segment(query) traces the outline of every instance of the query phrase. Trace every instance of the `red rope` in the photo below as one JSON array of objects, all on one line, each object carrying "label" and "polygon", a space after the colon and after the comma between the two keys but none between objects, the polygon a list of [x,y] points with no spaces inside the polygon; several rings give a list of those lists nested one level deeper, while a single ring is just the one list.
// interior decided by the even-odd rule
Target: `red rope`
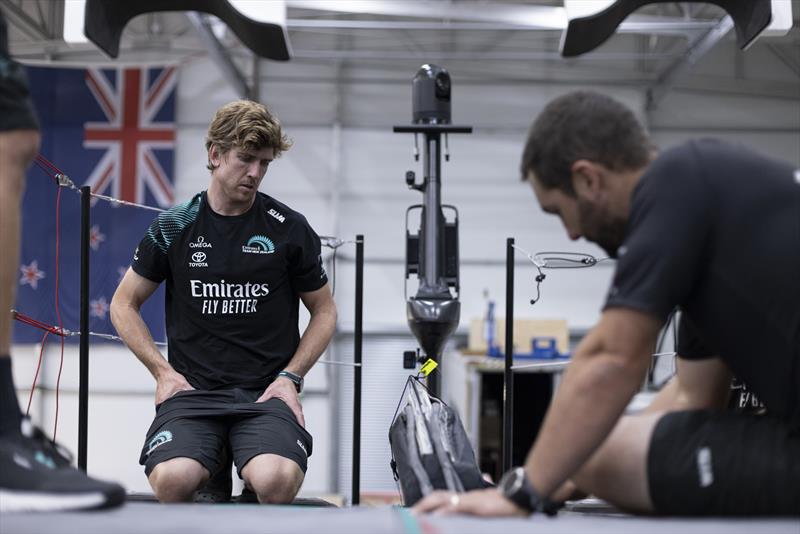
[{"label": "red rope", "polygon": [[13,318],[18,321],[40,329],[45,331],[62,337],[68,335],[67,333],[57,327],[37,320],[18,311],[13,311]]},{"label": "red rope", "polygon": [[[37,154],[35,158],[35,163],[41,168],[47,172],[53,174],[66,174],[62,171],[46,158],[42,154]],[[54,178],[57,176],[53,176]]]},{"label": "red rope", "polygon": [[[61,194],[62,188],[59,187],[57,191],[56,212],[56,244],[55,277],[55,306],[59,330],[63,332],[63,325],[60,310],[59,296],[60,260],[60,220]],[[59,406],[60,382],[63,367],[65,343],[63,335],[61,338],[61,349],[59,369],[57,378],[56,389],[56,401],[54,425],[53,440],[57,439],[56,438],[58,424]]]},{"label": "red rope", "polygon": [[38,360],[37,366],[30,393],[28,403],[26,410],[26,415],[29,415],[31,405],[33,396],[37,383],[43,356],[45,346],[45,342],[50,333],[49,331],[46,331],[42,339],[41,344],[40,352]]}]

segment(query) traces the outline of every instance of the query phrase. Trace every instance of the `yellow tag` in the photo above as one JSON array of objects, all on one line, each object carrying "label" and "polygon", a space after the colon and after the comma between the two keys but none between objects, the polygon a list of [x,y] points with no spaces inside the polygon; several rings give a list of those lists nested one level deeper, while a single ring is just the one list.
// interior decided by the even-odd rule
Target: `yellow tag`
[{"label": "yellow tag", "polygon": [[428,359],[421,367],[420,372],[423,376],[427,377],[432,371],[438,367],[438,363],[432,359]]}]

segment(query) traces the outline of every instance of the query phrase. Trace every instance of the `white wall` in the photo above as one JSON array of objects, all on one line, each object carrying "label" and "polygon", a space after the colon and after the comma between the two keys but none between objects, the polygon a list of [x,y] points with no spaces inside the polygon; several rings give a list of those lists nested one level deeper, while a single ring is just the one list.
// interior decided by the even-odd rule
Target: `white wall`
[{"label": "white wall", "polygon": [[[353,67],[346,82],[337,86],[335,65],[282,65],[266,63],[260,96],[282,120],[295,146],[272,165],[261,189],[305,214],[318,233],[350,239],[359,233],[365,235],[365,333],[407,332],[403,295],[404,215],[407,206],[420,202],[420,194],[405,188],[404,173],[411,168],[421,175],[421,165],[412,160],[412,136],[391,133],[392,125],[410,123],[410,81],[413,71],[397,73],[388,65],[371,80],[359,81],[362,72]],[[505,240],[509,236],[530,253],[545,250],[578,251],[603,256],[599,248],[584,242],[569,242],[556,219],[541,213],[529,188],[519,180],[518,164],[528,123],[550,98],[579,86],[514,83],[461,83],[458,70],[451,68],[453,79],[453,122],[474,125],[474,134],[450,136],[451,163],[443,163],[443,201],[457,205],[461,214],[462,331],[470,319],[485,314],[484,290],[504,310]],[[712,135],[748,144],[771,155],[800,164],[800,82],[797,98],[743,97],[721,92],[674,90],[653,114],[644,111],[644,87],[614,87],[611,80],[599,88],[629,104],[651,127],[655,141],[664,148],[695,136]],[[153,382],[143,367],[124,348],[93,344],[90,413],[89,467],[91,473],[123,481],[130,490],[149,489],[136,459],[152,415]],[[208,185],[203,140],[213,110],[236,97],[210,61],[198,58],[182,65],[177,107],[176,197],[182,201]],[[532,308],[527,302],[534,294],[533,269],[518,255],[515,295],[517,317],[565,318],[572,329],[583,330],[595,323],[614,265],[571,271],[550,271],[542,285],[542,300]],[[347,487],[342,462],[349,452],[349,433],[336,426],[351,392],[332,390],[348,386],[345,381],[330,381],[328,368],[319,366],[312,373],[304,411],[315,442],[304,493],[317,493]],[[59,437],[75,451],[77,427],[77,359],[72,348],[65,359]],[[353,324],[353,246],[340,248],[336,280],[341,332],[350,332]],[[370,409],[382,412],[397,402],[400,391],[376,378],[363,386],[370,391]],[[33,375],[33,346],[15,347],[15,375],[19,387],[29,384]],[[47,392],[35,399],[37,418],[51,431],[53,395]],[[46,361],[44,384],[52,390],[57,359],[52,344]],[[384,462],[384,450],[363,450],[366,462]],[[705,67],[708,77],[718,76],[717,65],[731,58],[715,58]],[[305,72],[312,75],[286,80],[285,72]],[[349,349],[339,355],[344,361],[353,358]]]}]

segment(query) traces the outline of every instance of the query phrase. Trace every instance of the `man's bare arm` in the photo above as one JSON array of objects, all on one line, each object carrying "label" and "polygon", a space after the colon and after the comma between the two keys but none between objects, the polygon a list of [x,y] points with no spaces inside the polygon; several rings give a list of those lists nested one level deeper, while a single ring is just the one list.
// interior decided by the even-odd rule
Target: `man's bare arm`
[{"label": "man's bare arm", "polygon": [[335,330],[337,315],[336,306],[330,291],[329,285],[327,284],[318,290],[300,294],[301,299],[310,313],[310,320],[296,351],[285,370],[301,376],[305,376],[321,355],[329,344]]},{"label": "man's bare arm", "polygon": [[[292,358],[284,370],[304,377],[324,351],[331,339],[335,329],[337,312],[328,284],[315,291],[300,294],[301,299],[310,313],[310,321]],[[294,383],[287,378],[280,377],[271,383],[265,391],[255,402],[263,402],[271,398],[279,398],[285,402],[295,415],[300,425],[305,426],[304,415]]]},{"label": "man's bare arm", "polygon": [[602,443],[614,427],[632,397],[639,390],[648,367],[661,322],[651,315],[625,308],[613,308],[604,312],[599,323],[578,346],[556,394],[535,444],[525,463],[527,475],[536,489],[544,496],[548,496],[577,471]]},{"label": "man's bare arm", "polygon": [[162,355],[153,341],[151,333],[141,317],[140,311],[142,304],[157,290],[158,284],[139,275],[129,268],[119,285],[112,299],[110,307],[111,320],[119,335],[134,354],[146,367],[157,381],[156,397],[155,402],[159,404],[179,391],[193,389],[183,376],[175,371]]},{"label": "man's bare arm", "polygon": [[698,360],[690,360],[682,358],[678,355],[676,359],[676,375],[661,389],[652,402],[643,412],[648,413],[659,411],[677,411],[697,409],[721,409],[726,406],[729,398],[732,375],[726,364],[720,358],[713,358]]}]

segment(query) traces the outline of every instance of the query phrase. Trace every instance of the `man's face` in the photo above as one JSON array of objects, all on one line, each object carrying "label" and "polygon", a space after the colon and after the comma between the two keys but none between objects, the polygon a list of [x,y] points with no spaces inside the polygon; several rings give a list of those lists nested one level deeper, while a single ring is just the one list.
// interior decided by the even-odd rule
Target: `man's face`
[{"label": "man's face", "polygon": [[607,203],[598,199],[598,195],[593,195],[582,186],[576,187],[576,197],[571,196],[558,188],[548,189],[541,185],[533,173],[529,171],[528,180],[541,207],[544,212],[557,215],[561,220],[570,239],[576,240],[582,237],[597,244],[611,257],[616,257],[618,249],[624,240],[627,221],[623,218],[613,215],[610,211]]},{"label": "man's face", "polygon": [[215,145],[211,147],[209,158],[212,164],[216,167],[212,173],[212,179],[218,183],[220,191],[230,203],[251,205],[270,162],[274,159],[274,149],[270,147],[263,148],[256,150],[248,150],[234,147],[224,154],[220,154],[219,150]]}]

